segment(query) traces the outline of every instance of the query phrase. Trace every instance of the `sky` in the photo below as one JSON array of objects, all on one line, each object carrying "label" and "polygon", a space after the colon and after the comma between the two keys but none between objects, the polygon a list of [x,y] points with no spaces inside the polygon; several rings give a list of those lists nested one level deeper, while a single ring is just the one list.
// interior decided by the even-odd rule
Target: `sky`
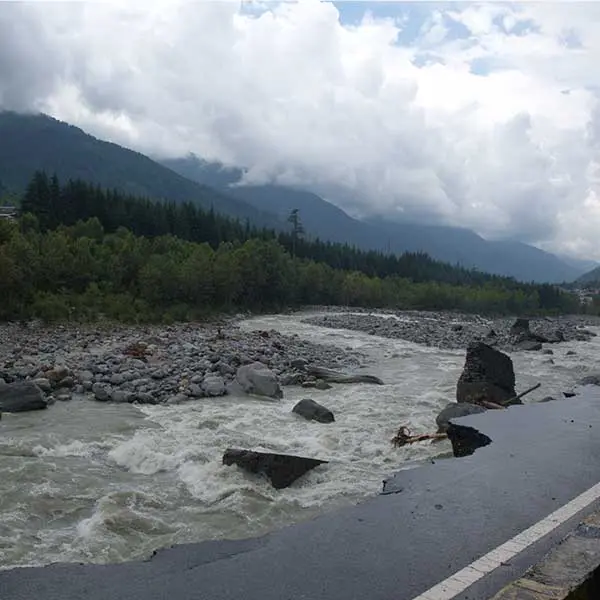
[{"label": "sky", "polygon": [[41,111],[78,126],[92,134],[158,157],[196,156],[246,168],[246,183],[289,183],[319,192],[355,216],[378,216],[468,227],[489,238],[514,238],[560,254],[600,260],[600,2],[469,3],[465,2],[322,2],[311,0],[284,3],[170,0],[111,0],[99,2],[0,2],[0,108],[22,111]]}]

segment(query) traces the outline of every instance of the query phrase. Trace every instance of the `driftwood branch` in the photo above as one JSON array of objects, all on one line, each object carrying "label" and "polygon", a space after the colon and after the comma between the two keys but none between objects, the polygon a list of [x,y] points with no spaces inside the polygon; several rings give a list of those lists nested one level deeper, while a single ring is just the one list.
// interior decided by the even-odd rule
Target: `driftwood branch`
[{"label": "driftwood branch", "polygon": [[[404,425],[399,428],[397,433],[391,441],[394,447],[402,447],[409,444],[423,441],[447,439],[447,433],[433,433],[412,435],[408,426]],[[542,383],[538,383],[512,398],[500,404],[493,402],[484,400],[479,403],[482,407],[489,409],[506,409],[508,405],[515,401],[520,399],[540,387]]]},{"label": "driftwood branch", "polygon": [[396,435],[391,441],[394,447],[400,447],[417,442],[429,440],[439,440],[447,438],[447,434],[443,433],[426,434],[412,435],[408,427],[406,426],[401,426]]},{"label": "driftwood branch", "polygon": [[526,395],[534,391],[540,387],[541,387],[541,383],[538,383],[533,386],[522,392],[516,396],[507,400],[503,402],[502,403],[503,406],[507,406],[513,402],[517,400],[519,400]]}]

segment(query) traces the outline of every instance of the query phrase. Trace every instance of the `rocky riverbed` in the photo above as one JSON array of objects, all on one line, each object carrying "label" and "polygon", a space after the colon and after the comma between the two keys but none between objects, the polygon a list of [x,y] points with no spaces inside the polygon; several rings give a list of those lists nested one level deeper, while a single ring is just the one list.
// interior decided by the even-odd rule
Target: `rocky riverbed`
[{"label": "rocky riverbed", "polygon": [[88,394],[96,400],[145,404],[176,404],[193,399],[227,395],[231,390],[240,367],[259,363],[269,369],[280,385],[300,385],[306,388],[328,389],[329,384],[303,369],[308,364],[334,369],[353,369],[361,363],[360,353],[304,341],[297,336],[287,336],[275,331],[241,331],[233,320],[209,324],[188,324],[163,327],[131,327],[115,326],[102,328],[67,326],[48,328],[32,325],[25,328],[15,325],[6,325],[0,328],[0,385],[22,381],[34,382],[51,400],[67,401],[75,394]]},{"label": "rocky riverbed", "polygon": [[[542,344],[552,344],[564,341],[588,341],[593,335],[587,327],[600,325],[600,318],[577,315],[571,316],[533,318],[529,320],[531,334],[527,340],[517,336],[512,328],[515,322],[515,317],[488,318],[478,315],[471,315],[452,312],[384,311],[373,312],[369,311],[351,310],[307,317],[303,322],[328,328],[354,330],[383,337],[401,339],[431,347],[437,347],[443,349],[464,349],[473,341],[483,341],[499,349],[508,351],[523,350],[540,350]],[[537,342],[540,346],[524,346],[523,341]]]}]

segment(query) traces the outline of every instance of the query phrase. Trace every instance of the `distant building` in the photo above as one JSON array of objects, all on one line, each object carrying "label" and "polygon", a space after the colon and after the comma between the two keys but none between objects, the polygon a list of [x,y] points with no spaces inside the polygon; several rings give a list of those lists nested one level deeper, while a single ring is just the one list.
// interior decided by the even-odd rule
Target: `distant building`
[{"label": "distant building", "polygon": [[0,219],[14,220],[17,216],[18,210],[16,207],[10,206],[0,206]]}]

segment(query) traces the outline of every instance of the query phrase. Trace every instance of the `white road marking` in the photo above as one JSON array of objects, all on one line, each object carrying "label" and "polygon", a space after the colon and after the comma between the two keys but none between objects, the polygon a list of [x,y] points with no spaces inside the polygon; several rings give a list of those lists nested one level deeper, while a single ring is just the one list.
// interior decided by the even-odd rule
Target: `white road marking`
[{"label": "white road marking", "polygon": [[461,570],[417,596],[412,600],[451,600],[504,563],[509,561],[521,552],[551,532],[581,511],[600,498],[600,482],[592,487],[557,510],[506,542],[483,556]]}]

